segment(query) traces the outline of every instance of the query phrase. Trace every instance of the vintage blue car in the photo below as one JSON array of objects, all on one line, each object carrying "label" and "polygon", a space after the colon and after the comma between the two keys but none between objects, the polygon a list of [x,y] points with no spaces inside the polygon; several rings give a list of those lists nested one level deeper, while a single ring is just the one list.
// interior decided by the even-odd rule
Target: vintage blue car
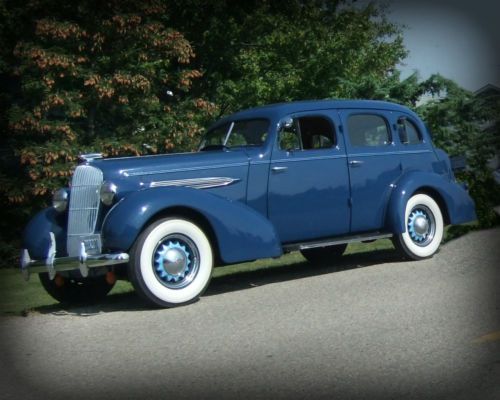
[{"label": "vintage blue car", "polygon": [[60,302],[94,300],[107,294],[117,278],[129,279],[137,292],[154,305],[168,307],[185,304],[198,299],[209,283],[213,267],[271,257],[298,250],[311,262],[331,262],[343,253],[348,243],[392,237],[396,247],[409,259],[429,258],[438,250],[445,225],[465,223],[476,219],[473,202],[464,187],[456,182],[448,156],[442,150],[434,148],[425,125],[415,113],[400,105],[376,101],[328,101],[324,100],[276,104],[242,111],[219,120],[207,132],[197,152],[191,153],[105,159],[96,154],[84,156],[84,162],[76,168],[69,188],[60,189],[53,196],[53,207],[43,210],[33,218],[25,230],[21,263],[23,273],[37,272],[45,289]]}]

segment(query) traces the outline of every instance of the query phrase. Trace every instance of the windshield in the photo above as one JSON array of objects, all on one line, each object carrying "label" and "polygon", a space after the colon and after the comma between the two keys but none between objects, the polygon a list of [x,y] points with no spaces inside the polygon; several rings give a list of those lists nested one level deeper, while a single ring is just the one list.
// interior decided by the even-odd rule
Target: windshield
[{"label": "windshield", "polygon": [[199,148],[202,149],[209,147],[222,147],[253,146],[261,146],[267,137],[269,126],[269,121],[265,119],[256,119],[252,120],[247,120],[231,122],[221,125],[207,132]]}]

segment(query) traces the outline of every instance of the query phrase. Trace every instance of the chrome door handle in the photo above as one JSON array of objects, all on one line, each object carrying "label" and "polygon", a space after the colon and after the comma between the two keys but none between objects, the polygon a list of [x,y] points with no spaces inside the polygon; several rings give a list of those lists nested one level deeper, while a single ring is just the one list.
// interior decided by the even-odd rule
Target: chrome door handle
[{"label": "chrome door handle", "polygon": [[283,172],[287,170],[289,168],[287,167],[281,167],[276,166],[271,168],[271,170],[274,172]]},{"label": "chrome door handle", "polygon": [[359,166],[363,164],[363,161],[357,160],[351,160],[350,162],[349,160],[349,165],[354,167]]}]

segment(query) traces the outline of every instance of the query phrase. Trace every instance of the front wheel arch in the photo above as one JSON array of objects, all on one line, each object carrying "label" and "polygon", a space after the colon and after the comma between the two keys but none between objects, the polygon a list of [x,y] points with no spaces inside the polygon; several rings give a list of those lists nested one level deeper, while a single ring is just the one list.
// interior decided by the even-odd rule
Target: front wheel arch
[{"label": "front wheel arch", "polygon": [[214,254],[214,261],[215,265],[221,265],[222,261],[220,255],[220,250],[217,236],[212,226],[207,218],[201,213],[189,207],[176,206],[166,208],[156,213],[150,218],[146,222],[139,233],[138,236],[152,224],[159,220],[169,218],[182,218],[191,221],[200,227],[208,237]]},{"label": "front wheel arch", "polygon": [[[147,221],[151,221],[154,216],[158,217],[165,211],[170,213],[174,210],[180,209],[184,213],[187,209],[191,209],[204,216],[215,234],[211,236],[211,240],[218,252],[223,264],[232,264],[260,258],[276,257],[282,255],[281,241],[272,223],[261,213],[244,203],[226,198],[207,191],[184,187],[160,187],[136,191],[127,195],[109,211],[103,223],[101,231],[103,239],[103,247],[115,251],[128,252],[145,226]],[[204,228],[208,233],[211,228]]]}]

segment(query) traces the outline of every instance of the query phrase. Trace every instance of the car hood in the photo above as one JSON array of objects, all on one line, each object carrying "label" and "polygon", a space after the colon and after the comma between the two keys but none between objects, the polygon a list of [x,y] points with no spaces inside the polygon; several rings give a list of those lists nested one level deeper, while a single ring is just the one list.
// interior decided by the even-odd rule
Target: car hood
[{"label": "car hood", "polygon": [[126,192],[156,185],[168,185],[171,181],[186,180],[190,182],[197,179],[207,180],[214,179],[232,179],[240,181],[246,178],[249,162],[248,154],[242,149],[227,151],[217,151],[147,156],[101,159],[92,160],[89,164],[102,170],[105,181],[116,183],[120,192]]}]

